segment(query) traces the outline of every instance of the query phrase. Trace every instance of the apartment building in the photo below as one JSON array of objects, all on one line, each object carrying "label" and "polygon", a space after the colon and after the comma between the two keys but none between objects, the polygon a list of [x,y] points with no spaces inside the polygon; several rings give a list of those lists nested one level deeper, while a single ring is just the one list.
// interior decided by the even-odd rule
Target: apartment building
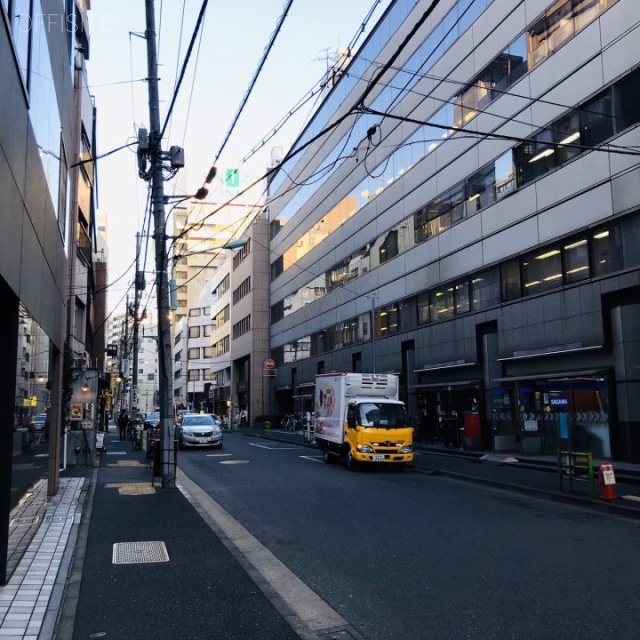
[{"label": "apartment building", "polygon": [[334,371],[394,372],[400,375],[401,393],[423,441],[450,445],[549,453],[570,449],[637,463],[640,459],[640,349],[637,329],[640,325],[640,83],[636,30],[640,23],[640,4],[632,0],[398,0],[391,4],[270,180],[271,252],[270,260],[271,354],[278,366],[273,397],[279,413],[306,410],[312,402],[314,375]]},{"label": "apartment building", "polygon": [[214,412],[237,424],[254,425],[263,421],[271,412],[269,397],[271,379],[265,375],[264,363],[269,357],[269,284],[268,267],[269,245],[269,220],[262,213],[246,228],[243,237],[248,242],[236,251],[226,251],[225,258],[211,282],[213,296],[211,306],[213,324],[210,342],[212,349],[210,364],[211,375],[210,394]]}]

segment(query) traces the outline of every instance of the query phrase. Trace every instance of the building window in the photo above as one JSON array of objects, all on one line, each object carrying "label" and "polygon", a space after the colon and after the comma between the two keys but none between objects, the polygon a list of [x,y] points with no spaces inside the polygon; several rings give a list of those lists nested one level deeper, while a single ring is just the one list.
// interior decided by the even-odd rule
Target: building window
[{"label": "building window", "polygon": [[516,299],[521,297],[520,259],[515,259],[501,266],[500,270],[501,274],[501,284],[502,300],[504,302]]},{"label": "building window", "polygon": [[622,268],[622,244],[620,238],[620,228],[616,226],[610,228],[600,229],[593,232],[591,237],[592,247],[592,253],[593,275],[597,276],[609,274]]},{"label": "building window", "polygon": [[29,70],[29,57],[31,42],[31,35],[33,31],[32,24],[32,13],[31,0],[12,0],[11,5],[8,10],[9,14],[11,33],[12,38],[21,76],[25,86],[28,88]]},{"label": "building window", "polygon": [[551,246],[530,254],[522,258],[522,277],[523,291],[525,295],[530,295],[545,291],[562,286],[563,282],[563,276],[561,256],[561,252],[559,246]]},{"label": "building window", "polygon": [[472,306],[473,310],[476,311],[492,307],[499,305],[501,301],[500,288],[500,271],[496,268],[482,272],[472,277],[470,282]]},{"label": "building window", "polygon": [[417,303],[418,325],[426,324],[430,322],[430,297],[428,292],[419,295],[417,299]]},{"label": "building window", "polygon": [[567,284],[585,279],[590,277],[588,244],[587,237],[582,237],[574,238],[563,246],[564,279]]},{"label": "building window", "polygon": [[200,358],[200,349],[198,348],[189,348],[188,351],[188,358],[189,360],[198,359]]},{"label": "building window", "polygon": [[201,315],[201,309],[199,308],[193,308],[189,310],[189,317],[200,317]]},{"label": "building window", "polygon": [[637,89],[640,78],[640,70],[636,69],[618,82],[576,109],[555,121],[530,139],[514,148],[513,155],[518,177],[518,186],[523,186],[589,149],[601,144],[637,121],[640,108],[640,94]]},{"label": "building window", "polygon": [[201,327],[199,326],[191,326],[193,327],[189,327],[189,333],[188,331],[189,338],[199,338],[201,334]]},{"label": "building window", "polygon": [[220,340],[214,345],[215,353],[216,357],[223,355],[229,352],[230,342],[229,336],[226,336]]},{"label": "building window", "polygon": [[235,339],[247,333],[251,330],[251,315],[248,315],[240,320],[239,322],[233,325],[233,331],[232,329],[233,338]]},{"label": "building window", "polygon": [[228,273],[220,283],[213,291],[214,297],[218,300],[229,290],[230,284],[230,278]]},{"label": "building window", "polygon": [[217,329],[221,328],[225,323],[229,321],[230,315],[230,308],[227,304],[214,318],[214,324]]},{"label": "building window", "polygon": [[455,304],[455,315],[459,315],[467,313],[470,311],[470,307],[469,284],[467,280],[464,280],[453,284]]},{"label": "building window", "polygon": [[251,289],[251,277],[249,276],[234,290],[232,296],[232,301],[234,305],[240,300],[250,293]]},{"label": "building window", "polygon": [[76,297],[75,306],[74,337],[82,343],[84,344],[86,327],[86,305]]},{"label": "building window", "polygon": [[387,233],[387,234],[379,249],[379,262],[381,264],[394,257],[399,254],[398,245],[398,229],[393,229]]},{"label": "building window", "polygon": [[375,313],[375,331],[376,337],[382,337],[393,334],[398,333],[400,329],[400,317],[401,303],[393,303],[382,308]]},{"label": "building window", "polygon": [[432,322],[436,322],[448,320],[454,317],[455,302],[454,301],[454,290],[453,286],[448,286],[433,290],[431,293],[431,307],[430,314]]}]

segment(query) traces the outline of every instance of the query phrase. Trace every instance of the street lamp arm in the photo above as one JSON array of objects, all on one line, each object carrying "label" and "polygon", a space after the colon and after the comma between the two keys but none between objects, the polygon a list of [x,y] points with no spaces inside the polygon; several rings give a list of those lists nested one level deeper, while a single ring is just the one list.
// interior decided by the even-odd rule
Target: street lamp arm
[{"label": "street lamp arm", "polygon": [[247,245],[247,239],[238,239],[236,240],[232,240],[225,244],[220,246],[207,248],[202,250],[183,253],[174,255],[172,260],[176,261],[186,257],[203,254],[210,253],[217,250],[234,250],[239,249]]}]

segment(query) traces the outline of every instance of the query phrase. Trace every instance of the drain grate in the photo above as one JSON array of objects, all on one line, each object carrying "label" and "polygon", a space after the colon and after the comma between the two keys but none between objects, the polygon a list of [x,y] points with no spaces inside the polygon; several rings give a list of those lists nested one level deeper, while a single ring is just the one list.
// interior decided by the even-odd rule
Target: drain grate
[{"label": "drain grate", "polygon": [[112,560],[113,564],[133,564],[142,563],[165,562],[169,561],[169,557],[164,542],[159,541],[118,543],[113,545],[113,555]]}]

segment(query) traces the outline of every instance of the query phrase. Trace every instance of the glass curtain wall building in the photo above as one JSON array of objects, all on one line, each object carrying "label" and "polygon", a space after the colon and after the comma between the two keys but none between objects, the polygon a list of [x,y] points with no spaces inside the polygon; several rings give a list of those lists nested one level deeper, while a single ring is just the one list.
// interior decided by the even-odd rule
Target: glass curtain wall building
[{"label": "glass curtain wall building", "polygon": [[640,22],[640,5],[629,0],[440,0],[400,0],[393,2],[270,180],[271,254],[271,354],[278,365],[273,397],[280,413],[307,410],[315,374],[333,371],[398,372],[403,395],[422,441],[452,446],[551,453],[567,448],[628,461],[640,461],[640,386],[631,373],[640,366],[636,335],[640,320],[639,60],[632,31]]}]

